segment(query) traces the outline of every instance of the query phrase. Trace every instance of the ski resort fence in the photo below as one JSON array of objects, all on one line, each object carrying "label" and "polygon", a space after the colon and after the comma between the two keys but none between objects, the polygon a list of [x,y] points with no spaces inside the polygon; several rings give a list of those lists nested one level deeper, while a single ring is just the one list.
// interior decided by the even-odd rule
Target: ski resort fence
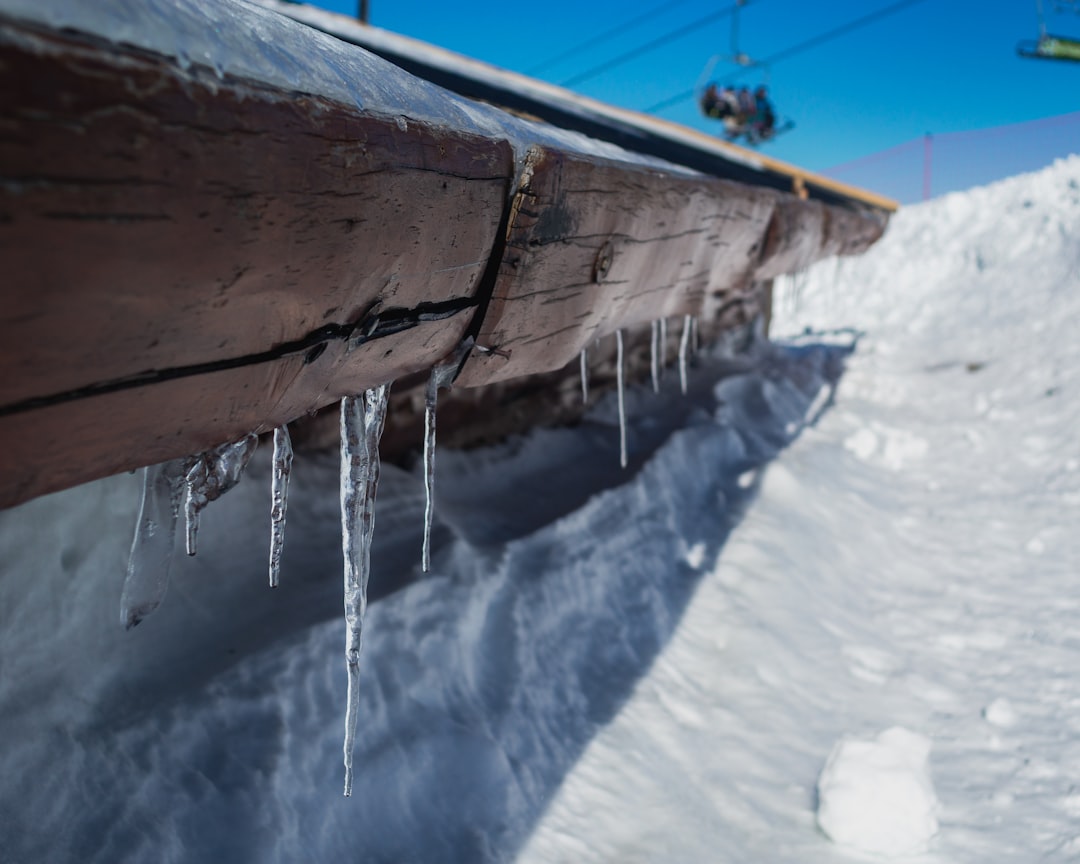
[{"label": "ski resort fence", "polygon": [[1060,158],[1080,151],[1080,111],[1048,118],[984,129],[927,135],[823,171],[823,175],[889,196],[904,204],[914,203],[947,193],[986,184],[1016,174],[1039,169]]}]

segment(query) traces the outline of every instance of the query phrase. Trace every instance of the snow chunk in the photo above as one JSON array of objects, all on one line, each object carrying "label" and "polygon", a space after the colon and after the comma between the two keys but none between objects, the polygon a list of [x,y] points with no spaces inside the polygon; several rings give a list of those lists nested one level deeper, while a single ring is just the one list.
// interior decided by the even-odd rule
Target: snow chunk
[{"label": "snow chunk", "polygon": [[1019,719],[1017,713],[1012,704],[1008,699],[999,696],[983,709],[983,715],[987,722],[999,728],[1009,728],[1016,725]]},{"label": "snow chunk", "polygon": [[842,739],[833,749],[818,781],[819,801],[817,819],[822,830],[836,844],[862,851],[893,857],[924,852],[939,828],[935,814],[937,801],[928,769],[928,758],[932,743],[928,738],[900,727],[894,727],[882,732],[875,740]]},{"label": "snow chunk", "polygon": [[704,565],[706,556],[706,545],[702,542],[697,542],[687,549],[684,559],[689,566],[695,569],[699,569]]},{"label": "snow chunk", "polygon": [[859,460],[865,462],[869,461],[877,450],[878,444],[877,436],[868,428],[862,427],[843,441],[844,448],[850,452]]},{"label": "snow chunk", "polygon": [[751,469],[741,473],[737,478],[737,485],[742,489],[748,489],[753,485],[757,478],[759,472],[755,469]]}]

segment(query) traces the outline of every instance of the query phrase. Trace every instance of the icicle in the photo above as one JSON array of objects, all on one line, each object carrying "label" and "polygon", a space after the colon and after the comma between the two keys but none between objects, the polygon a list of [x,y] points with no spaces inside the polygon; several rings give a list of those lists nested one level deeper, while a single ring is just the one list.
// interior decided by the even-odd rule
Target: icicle
[{"label": "icicle", "polygon": [[691,357],[697,357],[700,351],[699,338],[699,324],[698,319],[695,315],[691,320]]},{"label": "icicle", "polygon": [[692,316],[686,315],[684,320],[679,349],[679,366],[681,390],[684,395],[687,393],[687,358],[692,320]]},{"label": "icicle", "polygon": [[191,456],[144,468],[142,498],[121,598],[121,623],[129,630],[159,606],[167,590],[175,542],[176,528],[186,475],[193,461]]},{"label": "icicle", "polygon": [[362,631],[370,569],[370,547],[374,529],[375,499],[380,469],[379,444],[385,420],[389,383],[367,391],[361,397],[345,397],[341,403],[341,457],[340,496],[344,569],[344,601],[346,624],[346,656],[348,679],[346,725],[344,742],[345,796],[351,796],[353,751],[359,704],[359,657],[362,644]]},{"label": "icicle", "polygon": [[422,572],[430,571],[430,537],[432,526],[434,506],[434,465],[436,409],[438,389],[450,386],[460,365],[460,356],[455,356],[452,360],[434,367],[431,372],[425,394],[425,430],[424,451],[425,509],[425,518],[422,551]]},{"label": "icicle", "polygon": [[582,397],[583,404],[588,404],[588,377],[587,354],[587,349],[583,348],[580,355],[580,370]]},{"label": "icicle", "polygon": [[274,430],[274,448],[272,466],[271,542],[269,560],[269,584],[271,588],[278,587],[285,532],[288,491],[293,455],[292,441],[286,424]]},{"label": "icicle", "polygon": [[662,370],[666,365],[668,352],[667,345],[667,318],[660,318],[660,355],[661,359],[660,364]]},{"label": "icicle", "polygon": [[624,381],[624,354],[623,335],[621,330],[616,330],[617,348],[617,381],[620,436],[620,461],[621,467],[625,468],[627,463],[626,428]]},{"label": "icicle", "polygon": [[655,320],[652,322],[651,343],[651,369],[652,381],[654,392],[658,393],[660,388],[659,369],[660,328],[660,320]]},{"label": "icicle", "polygon": [[195,556],[200,511],[211,501],[215,500],[237,485],[248,462],[258,443],[258,437],[252,433],[239,440],[228,443],[203,453],[196,459],[186,476],[186,551],[189,556]]}]

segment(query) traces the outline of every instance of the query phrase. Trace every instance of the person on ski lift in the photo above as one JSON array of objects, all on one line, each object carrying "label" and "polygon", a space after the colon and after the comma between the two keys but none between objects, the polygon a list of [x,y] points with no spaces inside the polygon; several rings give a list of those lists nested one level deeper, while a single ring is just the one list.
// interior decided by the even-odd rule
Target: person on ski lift
[{"label": "person on ski lift", "polygon": [[716,83],[711,81],[703,95],[701,104],[703,112],[706,116],[716,119],[724,119],[737,112],[737,102],[733,87],[725,86],[722,91],[718,90]]},{"label": "person on ski lift", "polygon": [[702,111],[707,117],[718,118],[722,117],[721,111],[722,105],[720,95],[717,86],[715,82],[710,82],[702,97],[701,104]]},{"label": "person on ski lift", "polygon": [[737,93],[732,85],[725,85],[721,92],[720,97],[722,101],[726,106],[728,115],[734,115],[739,113],[739,105]]},{"label": "person on ski lift", "polygon": [[756,109],[755,98],[747,86],[742,86],[738,92],[737,97],[739,114],[744,125],[755,113]]},{"label": "person on ski lift", "polygon": [[748,124],[755,111],[754,97],[745,85],[737,92],[729,85],[720,96],[729,102],[731,110],[723,116],[725,131],[726,140],[732,141],[750,131]]},{"label": "person on ski lift", "polygon": [[776,117],[774,108],[769,100],[765,86],[761,85],[754,91],[755,111],[751,119],[750,124],[755,136],[759,140],[766,140],[774,134]]}]

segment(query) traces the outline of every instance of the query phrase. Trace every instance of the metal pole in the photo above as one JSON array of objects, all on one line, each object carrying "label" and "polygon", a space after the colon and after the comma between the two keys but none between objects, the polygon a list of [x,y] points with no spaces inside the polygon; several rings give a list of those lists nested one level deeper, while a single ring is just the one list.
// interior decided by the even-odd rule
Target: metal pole
[{"label": "metal pole", "polygon": [[359,0],[358,17],[357,15],[359,21],[365,24],[369,23],[369,0]]},{"label": "metal pole", "polygon": [[931,133],[926,133],[924,140],[923,190],[922,200],[928,200],[931,196],[932,174],[932,137]]}]

